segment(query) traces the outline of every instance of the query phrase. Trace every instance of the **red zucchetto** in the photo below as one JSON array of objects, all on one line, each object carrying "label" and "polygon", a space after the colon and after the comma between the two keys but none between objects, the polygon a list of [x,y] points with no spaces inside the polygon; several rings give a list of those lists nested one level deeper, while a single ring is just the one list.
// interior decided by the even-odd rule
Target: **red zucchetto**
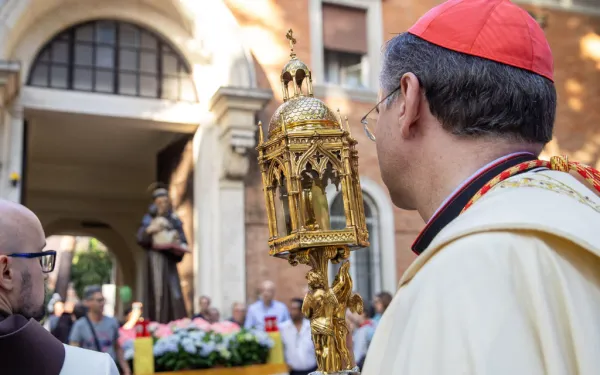
[{"label": "red zucchetto", "polygon": [[430,10],[413,25],[408,32],[433,44],[458,52],[487,59],[493,61],[527,70],[553,80],[553,59],[551,50],[541,27],[526,11],[508,0],[449,0]]}]

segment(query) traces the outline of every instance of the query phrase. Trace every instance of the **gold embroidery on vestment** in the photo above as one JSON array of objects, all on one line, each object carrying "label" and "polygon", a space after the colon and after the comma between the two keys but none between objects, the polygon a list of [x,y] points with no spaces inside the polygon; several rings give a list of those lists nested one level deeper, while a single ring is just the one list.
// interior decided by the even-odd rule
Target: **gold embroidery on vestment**
[{"label": "gold embroidery on vestment", "polygon": [[551,191],[568,196],[593,209],[600,213],[600,204],[595,203],[592,199],[578,192],[564,183],[542,173],[539,172],[535,175],[542,178],[534,178],[526,177],[513,180],[509,179],[501,182],[496,185],[495,188],[509,188],[528,187],[539,188]]}]

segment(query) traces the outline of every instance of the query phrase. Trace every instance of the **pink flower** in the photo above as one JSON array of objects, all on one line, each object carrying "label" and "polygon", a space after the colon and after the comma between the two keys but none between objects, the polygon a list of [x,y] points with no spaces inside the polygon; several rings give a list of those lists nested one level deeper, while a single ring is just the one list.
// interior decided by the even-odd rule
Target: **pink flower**
[{"label": "pink flower", "polygon": [[236,324],[232,322],[228,321],[223,321],[221,322],[215,323],[210,326],[211,330],[217,333],[224,334],[230,334],[235,333],[240,331],[240,327]]},{"label": "pink flower", "polygon": [[118,342],[120,346],[123,346],[125,342],[129,341],[130,340],[134,340],[136,337],[136,330],[134,329],[126,329],[120,328],[119,331],[119,337]]},{"label": "pink flower", "polygon": [[207,332],[211,330],[211,324],[205,320],[201,318],[196,318],[193,320],[193,324],[199,329]]},{"label": "pink flower", "polygon": [[170,326],[165,324],[159,324],[155,331],[154,332],[154,336],[158,338],[160,338],[172,335],[173,333]]},{"label": "pink flower", "polygon": [[184,319],[177,320],[170,323],[172,325],[177,328],[188,328],[192,322],[189,318],[182,318]]}]

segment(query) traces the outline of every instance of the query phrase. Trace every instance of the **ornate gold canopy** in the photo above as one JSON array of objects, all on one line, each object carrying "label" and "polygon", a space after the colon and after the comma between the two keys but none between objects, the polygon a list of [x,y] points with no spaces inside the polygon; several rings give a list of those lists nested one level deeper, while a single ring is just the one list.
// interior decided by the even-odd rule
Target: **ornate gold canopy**
[{"label": "ornate gold canopy", "polygon": [[[262,124],[259,123],[258,159],[261,171],[268,221],[270,255],[287,258],[291,265],[306,264],[312,268],[307,274],[309,291],[304,300],[302,311],[311,321],[311,329],[319,371],[313,374],[326,374],[355,375],[358,371],[351,359],[346,343],[348,332],[344,315],[347,309],[357,313],[363,313],[363,303],[361,297],[354,292],[347,261],[351,247],[368,247],[368,233],[366,227],[362,194],[358,170],[358,155],[355,148],[357,141],[351,136],[347,118],[344,125],[340,115],[336,116],[323,102],[313,96],[311,70],[297,58],[293,48],[296,41],[290,29],[287,36],[291,47],[290,60],[283,69],[280,77],[284,103],[276,110],[269,124],[268,139],[264,139]],[[330,221],[329,204],[338,193],[343,198],[345,222]],[[331,286],[328,277],[330,261],[334,263],[343,262]]]},{"label": "ornate gold canopy", "polygon": [[[292,49],[289,61],[282,70],[280,78],[284,103],[274,113],[269,124],[268,139],[264,141],[261,128],[258,150],[263,179],[269,222],[271,255],[282,256],[310,247],[336,245],[367,246],[368,235],[364,218],[364,209],[358,171],[358,157],[355,148],[356,142],[350,133],[347,121],[345,127],[341,118],[328,108],[324,102],[314,97],[312,89],[312,74],[307,65],[296,57],[293,47],[296,41],[290,31],[287,36]],[[346,220],[346,227],[334,229],[330,223],[328,197],[339,192],[343,195]]]}]

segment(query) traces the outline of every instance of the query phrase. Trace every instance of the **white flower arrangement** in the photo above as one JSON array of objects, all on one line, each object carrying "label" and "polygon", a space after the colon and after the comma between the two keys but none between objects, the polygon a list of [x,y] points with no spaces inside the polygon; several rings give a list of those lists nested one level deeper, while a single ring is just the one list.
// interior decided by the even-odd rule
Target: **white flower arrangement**
[{"label": "white flower arrangement", "polygon": [[[193,322],[188,320],[177,321],[167,325],[162,325],[155,323],[149,324],[149,330],[154,340],[153,352],[157,371],[174,371],[188,369],[199,369],[220,366],[241,366],[265,363],[270,349],[274,346],[274,342],[266,332],[241,330],[238,326],[228,322],[215,325],[211,325],[200,319]],[[132,360],[135,354],[131,332],[121,331],[121,343],[126,360]]]}]

